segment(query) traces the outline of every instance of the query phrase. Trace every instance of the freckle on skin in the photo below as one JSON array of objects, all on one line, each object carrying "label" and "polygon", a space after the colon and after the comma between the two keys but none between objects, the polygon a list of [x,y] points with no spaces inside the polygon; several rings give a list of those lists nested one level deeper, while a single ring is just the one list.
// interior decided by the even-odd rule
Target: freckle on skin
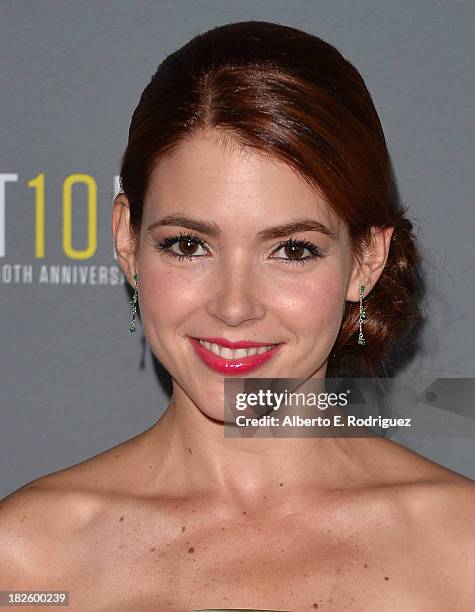
[{"label": "freckle on skin", "polygon": [[387,576],[384,577],[385,580],[389,580],[389,577]]},{"label": "freckle on skin", "polygon": [[150,552],[151,552],[155,551],[155,547],[151,547],[153,548],[150,548]]},{"label": "freckle on skin", "polygon": [[368,566],[368,564],[366,563],[364,563],[364,567],[367,568]]},{"label": "freckle on skin", "polygon": [[115,458],[118,458],[119,456],[120,455],[115,455]]},{"label": "freckle on skin", "polygon": [[122,516],[119,518],[119,522],[123,521],[124,520],[124,516]]},{"label": "freckle on skin", "polygon": [[195,550],[194,547],[190,547],[188,550],[188,553],[192,553],[196,551]]},{"label": "freckle on skin", "polygon": [[283,485],[282,481],[279,486],[283,486]]},{"label": "freckle on skin", "polygon": [[246,514],[246,511],[243,511],[243,514]]},{"label": "freckle on skin", "polygon": [[183,534],[184,533],[186,529],[185,525],[184,527],[183,525],[181,530]]},{"label": "freckle on skin", "polygon": [[191,456],[192,452],[190,448],[188,448],[188,451]]},{"label": "freckle on skin", "polygon": [[315,609],[318,609],[318,605],[317,603],[313,603],[313,606],[311,606]]}]

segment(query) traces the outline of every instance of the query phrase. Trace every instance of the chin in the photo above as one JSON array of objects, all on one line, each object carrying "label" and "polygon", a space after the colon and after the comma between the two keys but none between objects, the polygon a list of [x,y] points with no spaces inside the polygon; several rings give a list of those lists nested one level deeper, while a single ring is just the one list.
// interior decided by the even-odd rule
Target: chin
[{"label": "chin", "polygon": [[232,417],[228,417],[225,422],[224,410],[208,411],[201,410],[202,414],[212,421],[216,422],[215,423],[224,425],[226,423],[224,422],[232,423]]}]

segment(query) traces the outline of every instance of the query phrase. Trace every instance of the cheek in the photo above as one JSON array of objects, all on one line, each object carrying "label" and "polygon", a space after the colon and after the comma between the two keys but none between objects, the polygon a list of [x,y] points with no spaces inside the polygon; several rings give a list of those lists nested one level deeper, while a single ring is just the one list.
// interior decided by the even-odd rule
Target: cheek
[{"label": "cheek", "polygon": [[275,295],[275,303],[281,314],[294,329],[309,332],[315,331],[320,333],[325,330],[331,331],[335,327],[339,327],[340,320],[344,305],[344,286],[328,278],[322,278],[306,283],[293,283],[284,285]]},{"label": "cheek", "polygon": [[139,294],[140,310],[143,317],[144,324],[149,320],[154,322],[155,328],[169,325],[183,315],[189,307],[190,301],[189,291],[186,282],[180,280],[180,276],[171,271],[160,271],[156,269],[148,270],[146,264],[141,267],[141,275],[139,289]]}]

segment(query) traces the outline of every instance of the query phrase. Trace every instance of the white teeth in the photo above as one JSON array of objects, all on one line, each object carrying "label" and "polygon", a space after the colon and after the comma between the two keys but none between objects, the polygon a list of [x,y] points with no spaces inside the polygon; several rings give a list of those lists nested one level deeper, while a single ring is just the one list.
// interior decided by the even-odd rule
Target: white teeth
[{"label": "white teeth", "polygon": [[231,349],[212,343],[207,342],[199,339],[200,344],[215,354],[223,358],[228,359],[237,359],[246,357],[252,355],[261,354],[269,350],[276,345],[271,345],[260,347],[254,347],[246,349],[242,348],[238,349]]}]

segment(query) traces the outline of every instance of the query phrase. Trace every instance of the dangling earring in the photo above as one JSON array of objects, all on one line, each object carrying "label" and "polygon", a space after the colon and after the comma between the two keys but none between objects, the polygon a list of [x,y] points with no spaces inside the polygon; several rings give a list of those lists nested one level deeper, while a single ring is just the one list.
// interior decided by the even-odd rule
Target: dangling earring
[{"label": "dangling earring", "polygon": [[363,335],[363,331],[362,327],[364,322],[366,318],[366,314],[365,310],[363,306],[363,295],[365,286],[360,284],[359,298],[360,302],[359,319],[359,333],[358,344],[365,345],[365,339]]},{"label": "dangling earring", "polygon": [[131,301],[130,300],[130,304],[132,311],[132,317],[131,324],[129,330],[132,333],[136,331],[136,325],[135,321],[136,311],[137,308],[136,305],[138,297],[138,275],[136,272],[134,275],[135,284],[135,288],[133,297]]}]

